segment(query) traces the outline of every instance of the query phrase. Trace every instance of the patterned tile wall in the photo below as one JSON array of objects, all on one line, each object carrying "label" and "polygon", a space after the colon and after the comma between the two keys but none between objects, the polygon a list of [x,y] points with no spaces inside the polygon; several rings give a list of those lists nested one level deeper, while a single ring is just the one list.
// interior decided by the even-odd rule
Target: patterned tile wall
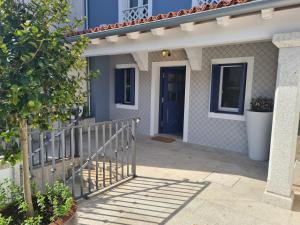
[{"label": "patterned tile wall", "polygon": [[148,135],[150,128],[150,110],[151,88],[151,73],[139,71],[139,95],[138,110],[133,110],[116,108],[116,106],[114,103],[114,69],[117,64],[136,64],[132,56],[133,55],[118,55],[113,57],[112,55],[110,65],[111,63],[110,84],[110,119],[116,119],[134,117],[140,117],[141,120],[138,126],[138,132]]},{"label": "patterned tile wall", "polygon": [[[188,140],[189,142],[208,146],[240,152],[247,152],[247,142],[245,122],[220,119],[208,118],[209,91],[211,71],[211,59],[219,58],[248,57],[254,56],[255,60],[254,67],[254,71],[252,97],[263,96],[274,97],[276,78],[278,51],[276,47],[270,42],[255,43],[204,48],[203,51],[202,71],[192,71],[191,82],[190,105],[189,121]],[[139,107],[138,111],[122,109],[117,109],[114,104],[114,80],[113,71],[116,64],[135,63],[131,55],[111,56],[110,109],[110,115],[111,119],[137,116],[141,118],[141,122],[139,126],[138,131],[144,134],[149,134],[150,130],[150,113],[151,91],[151,68],[152,62],[167,61],[186,60],[187,58],[184,50],[173,50],[170,58],[162,58],[159,52],[153,52],[149,54],[149,72],[140,72],[139,87]]]}]

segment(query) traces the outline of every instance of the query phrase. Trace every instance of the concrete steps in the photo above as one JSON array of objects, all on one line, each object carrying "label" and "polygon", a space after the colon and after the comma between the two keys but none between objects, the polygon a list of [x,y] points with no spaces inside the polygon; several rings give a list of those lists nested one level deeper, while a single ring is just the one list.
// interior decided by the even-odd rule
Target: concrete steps
[{"label": "concrete steps", "polygon": [[[110,184],[110,163],[108,162],[105,163],[105,177],[103,177],[103,161],[99,162],[98,173],[98,186],[99,188],[103,187],[103,180],[105,180],[106,185]],[[121,164],[118,163],[117,169],[116,167],[116,163],[111,163],[111,177],[112,183],[114,183],[121,180],[122,178],[122,168]],[[90,175],[91,188],[95,188],[96,186],[97,181],[96,174],[97,174],[96,167],[96,161],[92,161],[91,172],[90,170],[91,177]],[[84,187],[87,188],[89,184],[89,171],[88,167],[84,169],[83,168],[82,174]],[[123,167],[124,175],[125,176],[126,175],[127,167],[125,166]]]}]

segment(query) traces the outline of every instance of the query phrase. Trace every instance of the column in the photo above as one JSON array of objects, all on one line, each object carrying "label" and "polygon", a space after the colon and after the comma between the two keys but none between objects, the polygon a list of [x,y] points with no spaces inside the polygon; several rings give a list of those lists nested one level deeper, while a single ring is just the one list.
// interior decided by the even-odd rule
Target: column
[{"label": "column", "polygon": [[294,170],[298,132],[300,97],[299,85],[300,83],[300,32],[292,33],[277,34],[273,36],[273,42],[279,49],[277,80],[275,96],[273,121],[270,153],[269,170],[267,184],[264,196],[264,201],[283,208],[291,209],[293,205],[294,195],[292,190]]}]

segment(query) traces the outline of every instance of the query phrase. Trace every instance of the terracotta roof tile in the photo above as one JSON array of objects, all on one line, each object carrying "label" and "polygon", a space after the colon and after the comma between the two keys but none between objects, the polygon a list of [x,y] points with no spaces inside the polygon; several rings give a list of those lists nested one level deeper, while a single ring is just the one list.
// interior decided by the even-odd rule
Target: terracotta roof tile
[{"label": "terracotta roof tile", "polygon": [[184,9],[174,12],[170,12],[166,14],[160,14],[156,16],[152,16],[147,18],[144,18],[126,22],[113,24],[99,26],[81,31],[74,32],[66,36],[72,36],[90,33],[101,32],[101,31],[117,29],[129,26],[132,26],[145,23],[149,23],[165,19],[170,18],[188,15],[191,14],[219,8],[226,7],[237,4],[242,4],[250,1],[252,0],[222,0],[217,4],[204,4],[197,6],[192,7],[191,9]]}]

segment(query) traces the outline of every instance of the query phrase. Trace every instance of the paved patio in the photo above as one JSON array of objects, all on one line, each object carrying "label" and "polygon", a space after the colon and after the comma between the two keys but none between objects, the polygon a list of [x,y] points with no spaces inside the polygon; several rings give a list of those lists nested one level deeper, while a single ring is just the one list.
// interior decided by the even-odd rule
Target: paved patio
[{"label": "paved patio", "polygon": [[78,213],[78,224],[136,224],[140,225],[145,224],[206,225],[260,225],[295,225],[300,223],[300,199],[297,200],[293,211],[286,210],[263,203],[262,199],[267,177],[267,163],[255,162],[250,160],[244,155],[219,151],[177,141],[169,144],[153,141],[148,137],[139,137],[137,141],[137,171],[138,177],[123,184],[101,195],[97,195],[90,199],[81,201]]}]

